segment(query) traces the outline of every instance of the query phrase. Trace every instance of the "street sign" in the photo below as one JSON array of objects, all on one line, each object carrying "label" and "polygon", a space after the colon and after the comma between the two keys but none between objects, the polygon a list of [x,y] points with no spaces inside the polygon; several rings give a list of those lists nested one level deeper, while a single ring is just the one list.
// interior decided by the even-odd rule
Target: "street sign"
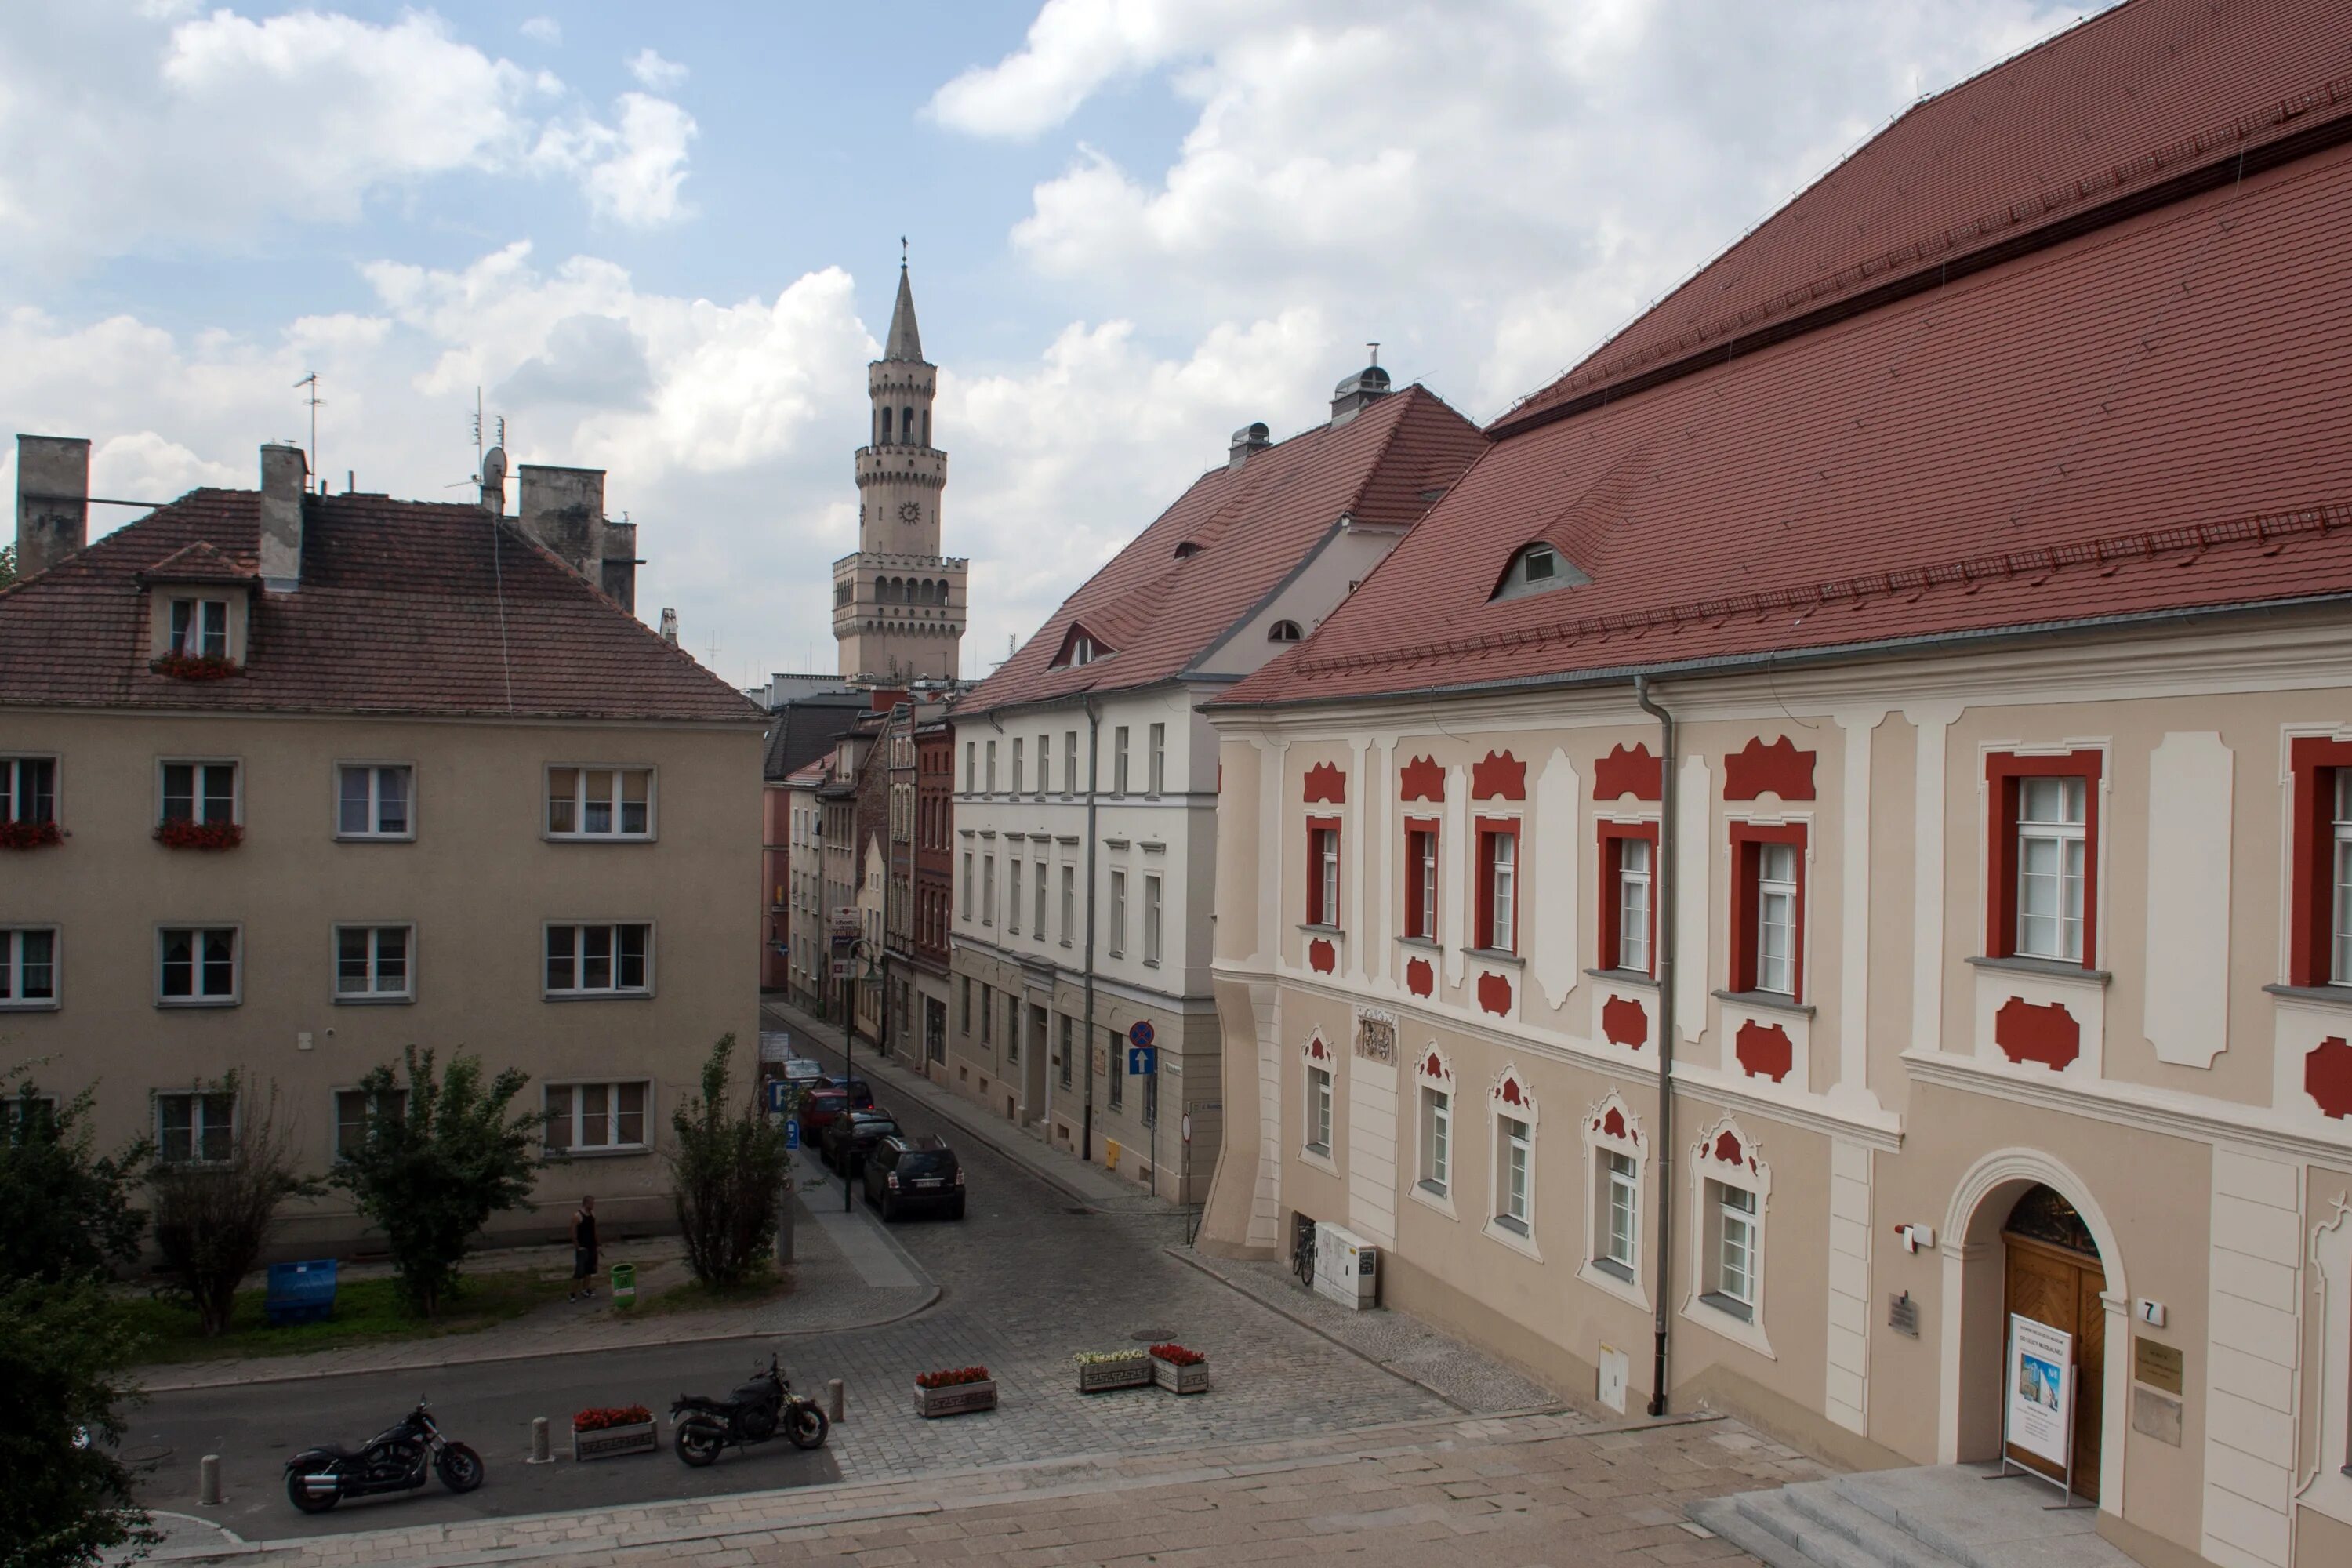
[{"label": "street sign", "polygon": [[1130,1077],[1152,1077],[1156,1071],[1156,1048],[1147,1045],[1130,1045],[1127,1052],[1127,1071]]},{"label": "street sign", "polygon": [[800,1125],[796,1118],[786,1120],[786,1145],[788,1150],[797,1151],[801,1146]]},{"label": "street sign", "polygon": [[789,1109],[792,1086],[789,1080],[782,1079],[772,1079],[766,1083],[767,1100],[767,1108],[772,1113],[782,1114]]},{"label": "street sign", "polygon": [[1129,1026],[1128,1037],[1131,1045],[1139,1047],[1150,1047],[1153,1046],[1156,1036],[1154,1026],[1147,1020],[1139,1020]]},{"label": "street sign", "polygon": [[1192,1115],[1188,1112],[1182,1116],[1181,1122],[1181,1131],[1182,1142],[1189,1145],[1192,1135]]}]

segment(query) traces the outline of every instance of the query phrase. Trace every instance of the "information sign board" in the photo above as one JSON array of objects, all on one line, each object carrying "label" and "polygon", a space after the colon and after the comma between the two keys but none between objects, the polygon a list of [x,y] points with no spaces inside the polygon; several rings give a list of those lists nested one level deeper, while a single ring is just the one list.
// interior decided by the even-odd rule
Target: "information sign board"
[{"label": "information sign board", "polygon": [[2065,1469],[2070,1462],[2074,1372],[2072,1334],[2019,1314],[2011,1314],[2008,1357],[2008,1402],[2005,1415],[2005,1436],[2008,1444]]}]

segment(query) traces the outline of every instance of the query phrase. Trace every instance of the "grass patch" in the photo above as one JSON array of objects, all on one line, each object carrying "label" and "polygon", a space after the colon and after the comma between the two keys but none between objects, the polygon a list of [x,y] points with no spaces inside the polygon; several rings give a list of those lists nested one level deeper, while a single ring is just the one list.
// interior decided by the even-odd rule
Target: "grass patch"
[{"label": "grass patch", "polygon": [[177,1302],[142,1295],[127,1298],[125,1307],[130,1323],[148,1337],[143,1359],[153,1364],[296,1353],[474,1332],[513,1320],[551,1301],[562,1300],[570,1288],[569,1269],[530,1268],[467,1276],[458,1297],[445,1302],[440,1316],[430,1321],[412,1313],[400,1295],[398,1280],[387,1277],[340,1282],[332,1316],[325,1321],[271,1328],[266,1321],[263,1289],[239,1290],[228,1332],[212,1339],[202,1335],[194,1310]]},{"label": "grass patch", "polygon": [[650,1316],[752,1306],[781,1299],[792,1293],[793,1284],[781,1277],[772,1262],[763,1261],[753,1273],[736,1285],[721,1287],[709,1285],[692,1278],[655,1296],[642,1295],[633,1315]]}]

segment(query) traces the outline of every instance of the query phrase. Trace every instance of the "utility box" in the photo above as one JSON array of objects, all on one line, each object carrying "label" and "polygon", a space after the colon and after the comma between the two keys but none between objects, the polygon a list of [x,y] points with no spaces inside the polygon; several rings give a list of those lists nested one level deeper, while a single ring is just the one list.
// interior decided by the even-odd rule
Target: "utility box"
[{"label": "utility box", "polygon": [[1314,1288],[1317,1292],[1352,1309],[1364,1310],[1378,1305],[1378,1247],[1348,1229],[1328,1222],[1318,1222],[1316,1228],[1317,1247]]}]

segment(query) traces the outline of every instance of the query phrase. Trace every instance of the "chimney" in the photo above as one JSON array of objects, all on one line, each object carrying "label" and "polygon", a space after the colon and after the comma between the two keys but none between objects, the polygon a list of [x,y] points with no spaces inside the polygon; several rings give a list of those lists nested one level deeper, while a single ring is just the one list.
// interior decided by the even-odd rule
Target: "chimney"
[{"label": "chimney", "polygon": [[1257,422],[1237,430],[1234,434],[1229,450],[1229,470],[1236,470],[1242,468],[1252,453],[1266,449],[1271,444],[1269,428],[1264,422]]},{"label": "chimney", "polygon": [[304,497],[309,482],[308,458],[299,447],[287,444],[266,444],[260,447],[260,500],[259,566],[265,589],[288,594],[299,587],[303,548]]},{"label": "chimney", "polygon": [[84,438],[18,435],[17,476],[16,568],[20,578],[44,571],[87,547],[88,534],[89,442]]},{"label": "chimney", "polygon": [[1333,396],[1331,424],[1335,426],[1347,423],[1371,402],[1391,393],[1391,376],[1375,363],[1337,384]]},{"label": "chimney", "polygon": [[679,640],[679,625],[677,610],[673,607],[665,607],[660,614],[659,634],[668,644],[677,645]]},{"label": "chimney", "polygon": [[590,582],[602,586],[599,566],[604,525],[604,470],[523,465],[520,468],[520,521],[524,530]]},{"label": "chimney", "polygon": [[634,616],[635,612],[635,582],[636,526],[627,521],[603,521],[600,548],[601,577],[597,582],[604,593]]}]

